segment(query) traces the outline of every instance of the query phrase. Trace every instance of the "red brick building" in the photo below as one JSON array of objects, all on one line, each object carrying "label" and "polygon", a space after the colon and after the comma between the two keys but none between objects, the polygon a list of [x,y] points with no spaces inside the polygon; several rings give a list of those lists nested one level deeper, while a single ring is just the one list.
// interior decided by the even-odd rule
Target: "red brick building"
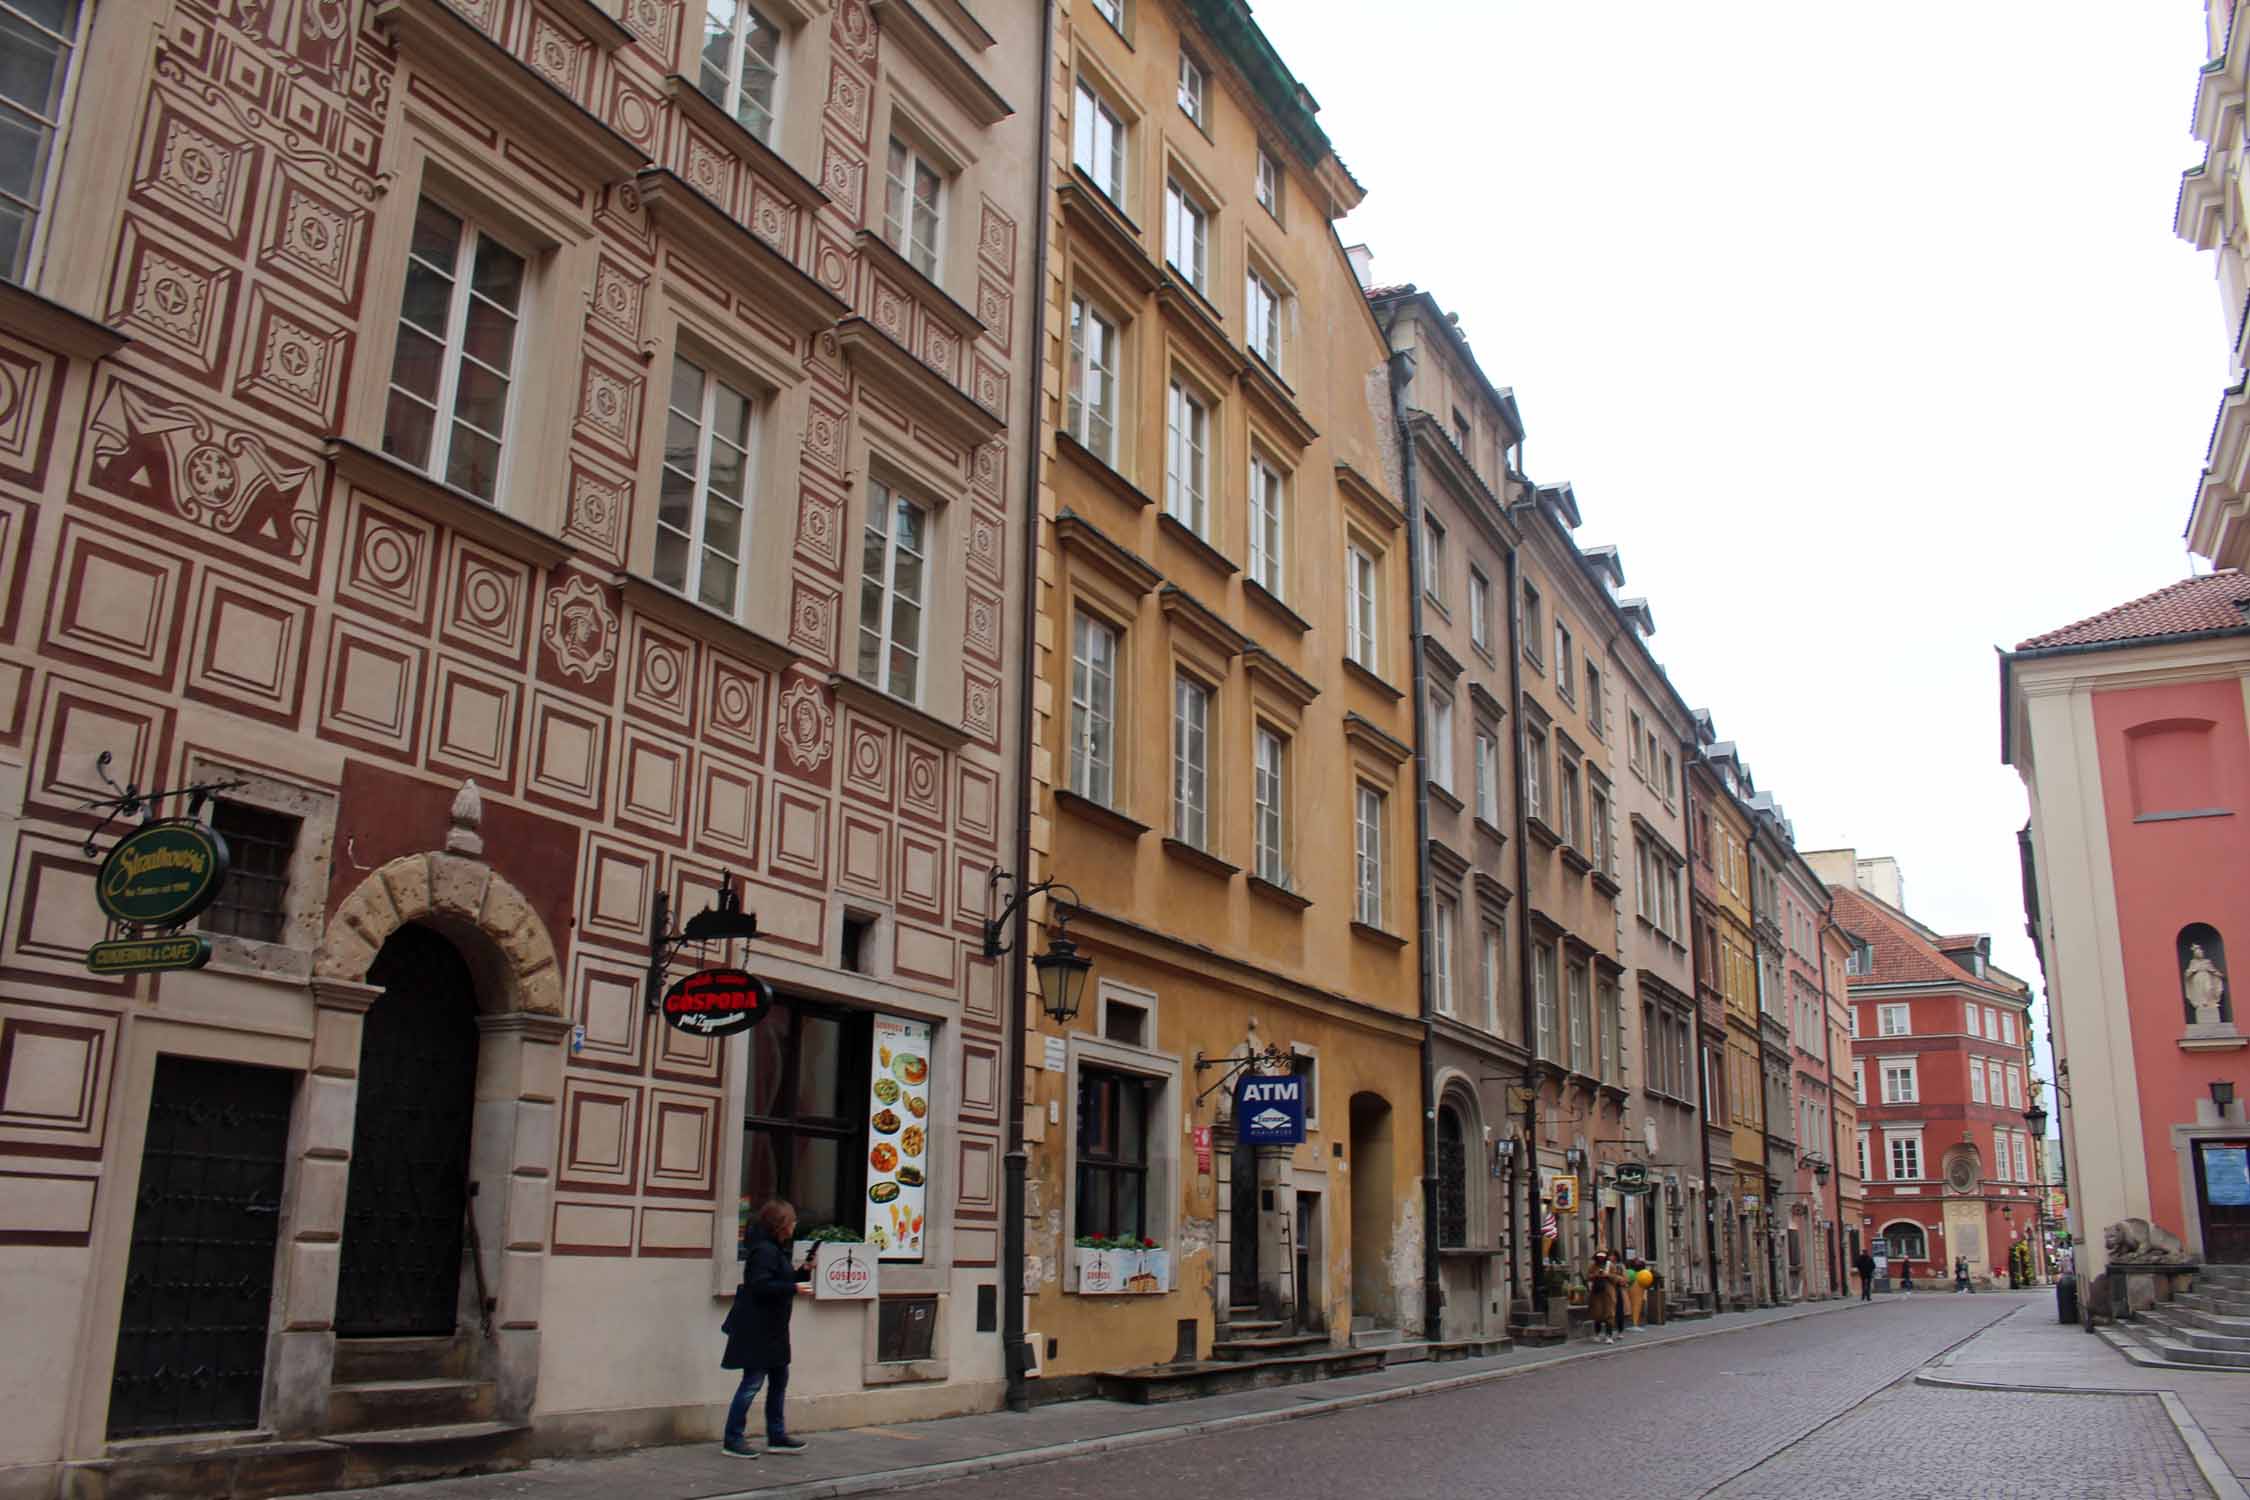
[{"label": "red brick building", "polygon": [[1918,1280],[1949,1281],[1955,1258],[1965,1258],[1974,1277],[2005,1277],[2011,1245],[2031,1236],[2037,1195],[2033,1139],[2023,1116],[2030,1102],[2029,987],[1989,962],[1989,936],[1942,936],[1862,890],[1834,887],[1836,921],[1860,940],[1848,964],[1854,1082],[1861,1106],[1856,1135],[1865,1196],[1862,1229],[1867,1244],[1887,1244],[1894,1280],[1909,1262]]}]

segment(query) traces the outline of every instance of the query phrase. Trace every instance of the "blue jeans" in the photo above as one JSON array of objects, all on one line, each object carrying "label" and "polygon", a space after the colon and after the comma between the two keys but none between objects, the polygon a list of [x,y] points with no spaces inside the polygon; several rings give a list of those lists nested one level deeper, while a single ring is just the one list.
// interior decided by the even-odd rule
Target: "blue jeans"
[{"label": "blue jeans", "polygon": [[739,1446],[744,1440],[748,1414],[762,1383],[766,1388],[765,1414],[768,1442],[778,1441],[787,1435],[782,1413],[788,1380],[788,1365],[780,1364],[769,1367],[754,1366],[743,1369],[740,1383],[731,1403],[722,1439],[727,1446]]}]

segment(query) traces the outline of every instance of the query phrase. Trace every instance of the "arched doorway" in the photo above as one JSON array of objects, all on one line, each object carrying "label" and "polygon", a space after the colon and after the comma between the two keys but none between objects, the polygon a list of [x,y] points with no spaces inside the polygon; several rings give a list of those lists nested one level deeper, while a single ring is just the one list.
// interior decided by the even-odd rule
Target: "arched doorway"
[{"label": "arched doorway", "polygon": [[1393,1152],[1393,1112],[1388,1101],[1380,1095],[1363,1091],[1350,1098],[1350,1246],[1352,1309],[1355,1318],[1370,1318],[1382,1326],[1397,1326],[1398,1308],[1389,1268],[1396,1197]]},{"label": "arched doorway", "polygon": [[444,937],[424,926],[408,923],[389,935],[368,971],[368,982],[384,991],[365,1015],[334,1324],[339,1337],[450,1335],[456,1330],[478,1048],[473,978],[461,955]]}]

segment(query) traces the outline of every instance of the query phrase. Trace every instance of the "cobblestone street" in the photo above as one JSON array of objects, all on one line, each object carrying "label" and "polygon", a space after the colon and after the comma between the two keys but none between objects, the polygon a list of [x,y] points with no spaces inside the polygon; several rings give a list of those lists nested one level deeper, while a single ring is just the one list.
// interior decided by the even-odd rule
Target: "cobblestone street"
[{"label": "cobblestone street", "polygon": [[1860,1310],[1635,1349],[1460,1391],[1107,1456],[1029,1468],[916,1492],[929,1500],[1109,1500],[1122,1496],[1290,1494],[1298,1500],[1364,1500],[1372,1483],[1384,1495],[1590,1497],[1790,1497],[1855,1491],[1877,1481],[1892,1496],[2112,1496],[2151,1500],[2210,1495],[2155,1396],[2052,1396],[1893,1387],[1918,1367],[2030,1301],[2024,1296],[1919,1294]]}]

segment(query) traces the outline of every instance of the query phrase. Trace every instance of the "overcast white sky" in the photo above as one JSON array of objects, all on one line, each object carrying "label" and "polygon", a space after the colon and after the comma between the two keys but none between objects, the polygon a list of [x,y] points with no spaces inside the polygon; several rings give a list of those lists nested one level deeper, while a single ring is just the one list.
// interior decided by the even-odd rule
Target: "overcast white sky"
[{"label": "overcast white sky", "polygon": [[2181,535],[2228,362],[2212,263],[2170,231],[2179,172],[2199,158],[2187,125],[2203,44],[2200,0],[2070,0],[2039,7],[1993,0],[1912,0],[1880,6],[1729,0],[1690,6],[1646,0],[1258,0],[1256,17],[1322,107],[1320,119],[1370,197],[1340,232],[1372,247],[1377,282],[1414,281],[1458,314],[1490,378],[1517,391],[1534,479],[1573,481],[1585,520],[1579,542],[1621,546],[1629,595],[1651,599],[1658,652],[1689,703],[1708,708],[1794,822],[1800,844],[1899,856],[1913,914],[1941,931],[1989,930],[1998,963],[2038,981],[2023,923],[2014,836],[2027,815],[2020,780],[2000,762],[1996,646],[2078,619],[2191,572]]}]

